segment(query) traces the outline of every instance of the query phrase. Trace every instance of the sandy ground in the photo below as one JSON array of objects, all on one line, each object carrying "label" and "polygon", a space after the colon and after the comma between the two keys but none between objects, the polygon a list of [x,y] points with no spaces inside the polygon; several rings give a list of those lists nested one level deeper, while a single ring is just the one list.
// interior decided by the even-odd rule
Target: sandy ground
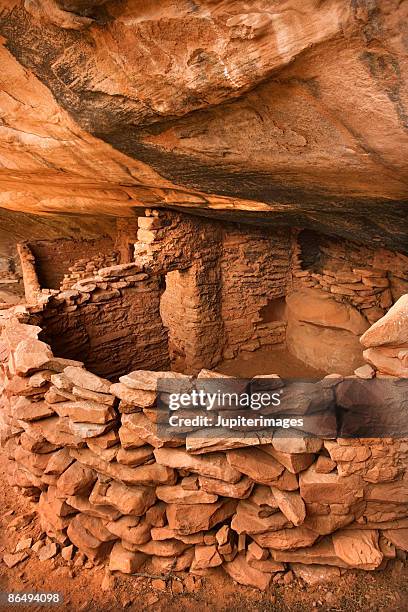
[{"label": "sandy ground", "polygon": [[320,379],[326,375],[327,373],[308,366],[287,351],[285,347],[281,346],[272,346],[263,348],[253,352],[242,352],[237,358],[230,360],[226,360],[217,366],[216,370],[224,374],[244,378],[258,375],[277,374],[283,378],[291,378]]},{"label": "sandy ground", "polygon": [[[284,611],[303,612],[314,610],[354,612],[359,611],[382,611],[387,612],[408,610],[408,565],[400,560],[393,561],[384,572],[349,572],[341,577],[336,583],[311,587],[296,579],[288,585],[273,583],[265,593],[236,584],[219,568],[210,576],[195,581],[191,574],[179,574],[165,582],[145,577],[116,575],[108,580],[107,591],[101,588],[105,573],[103,568],[84,565],[78,554],[72,561],[66,561],[59,555],[52,559],[41,562],[34,551],[28,550],[29,557],[13,568],[7,568],[2,559],[5,552],[14,552],[17,543],[24,538],[33,538],[33,543],[43,537],[36,516],[29,520],[35,506],[16,490],[7,485],[5,474],[5,459],[3,451],[0,455],[0,477],[2,484],[0,491],[0,591],[25,592],[42,592],[59,591],[64,599],[64,605],[44,606],[34,604],[30,606],[0,605],[0,611],[25,610],[62,610],[71,612],[130,610],[134,611],[147,610],[164,612],[195,611]],[[28,521],[27,525],[12,527],[17,523],[21,525]]]}]

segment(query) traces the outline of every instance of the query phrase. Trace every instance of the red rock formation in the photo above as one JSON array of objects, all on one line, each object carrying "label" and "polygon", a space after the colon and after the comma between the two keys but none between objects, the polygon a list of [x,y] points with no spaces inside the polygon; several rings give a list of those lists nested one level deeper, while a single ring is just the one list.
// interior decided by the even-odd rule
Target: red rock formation
[{"label": "red rock formation", "polygon": [[168,0],[157,2],[78,0],[1,0],[0,32],[2,36],[0,98],[2,110],[0,183],[2,191],[0,205],[9,209],[29,212],[74,211],[127,215],[134,205],[177,206],[236,219],[307,226],[406,252],[407,155],[406,66],[403,28],[407,17],[407,4],[389,0],[374,2],[335,0],[324,2],[292,0],[274,4],[261,0],[249,4],[239,0],[183,2]]}]

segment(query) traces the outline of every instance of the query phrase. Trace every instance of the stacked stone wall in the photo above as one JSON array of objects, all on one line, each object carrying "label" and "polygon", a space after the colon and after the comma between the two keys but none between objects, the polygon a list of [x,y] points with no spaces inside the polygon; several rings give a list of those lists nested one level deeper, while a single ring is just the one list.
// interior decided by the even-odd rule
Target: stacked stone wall
[{"label": "stacked stone wall", "polygon": [[[136,217],[117,218],[116,223],[116,232],[114,249],[119,254],[118,263],[128,263],[134,260],[134,247],[137,242],[138,222],[138,218]],[[144,213],[142,208],[139,214],[143,215]]]},{"label": "stacked stone wall", "polygon": [[109,267],[119,263],[119,255],[117,252],[113,252],[109,254],[100,253],[89,258],[89,257],[77,260],[73,265],[68,268],[68,272],[64,276],[60,286],[60,291],[65,291],[70,289],[79,281],[89,277],[97,273],[98,270],[105,267]]},{"label": "stacked stone wall", "polygon": [[[300,571],[305,565],[330,566],[335,574],[351,567],[369,571],[382,569],[402,551],[408,551],[408,443],[406,439],[357,439],[296,436],[288,438],[280,431],[262,439],[239,436],[233,439],[197,439],[192,431],[185,440],[160,436],[156,425],[162,417],[157,404],[157,379],[170,378],[191,386],[195,378],[177,373],[137,370],[123,376],[115,384],[86,370],[82,363],[54,357],[51,348],[37,338],[42,328],[24,324],[11,315],[4,320],[0,343],[1,369],[1,437],[10,459],[9,482],[37,502],[43,530],[62,547],[71,543],[94,564],[106,563],[112,571],[164,573],[185,570],[201,575],[219,565],[237,582],[265,590],[275,575],[290,569]],[[319,382],[309,394],[298,397],[306,411],[320,417],[344,395],[349,385],[370,377],[381,379],[382,373],[366,365],[352,377],[330,376]],[[375,344],[387,339],[386,330],[395,329],[390,343],[403,346],[407,325],[399,305],[394,312],[400,323],[392,315],[365,338]],[[202,371],[197,378],[217,377],[215,373]],[[355,394],[350,394],[348,410],[352,410]],[[361,396],[354,408],[361,411]],[[99,287],[96,296],[109,289]]]},{"label": "stacked stone wall", "polygon": [[4,257],[0,256],[0,310],[9,308],[11,305],[16,304],[21,300],[24,294],[24,287],[22,281],[21,269],[17,269],[13,258],[9,256]]},{"label": "stacked stone wall", "polygon": [[284,317],[269,321],[267,317],[262,317],[262,312],[272,301],[285,296],[287,292],[290,267],[291,236],[289,230],[279,228],[271,230],[256,228],[243,228],[234,226],[224,229],[220,262],[222,281],[221,285],[222,317],[224,324],[226,340],[226,357],[235,357],[241,350],[252,351],[270,345],[284,343],[285,339],[286,322]]},{"label": "stacked stone wall", "polygon": [[[244,228],[236,224],[220,223],[165,211],[148,211],[146,217],[139,218],[138,242],[135,248],[136,260],[158,272],[168,275],[163,312],[164,319],[168,321],[175,364],[184,362],[191,371],[215,365],[222,358],[234,358],[241,350],[252,351],[265,346],[285,342],[285,318],[270,321],[262,316],[262,312],[274,299],[285,297],[289,279],[291,244],[290,230],[280,229]],[[202,354],[202,361],[191,356]],[[185,328],[189,330],[190,337],[186,338]]]},{"label": "stacked stone wall", "polygon": [[130,367],[140,367],[144,364],[152,369],[169,368],[168,335],[160,314],[160,303],[162,288],[160,277],[149,273],[136,263],[101,268],[96,275],[77,281],[70,290],[60,292],[50,296],[44,296],[43,304],[29,308],[29,321],[42,326],[41,338],[52,346],[58,354],[71,359],[81,360],[93,371],[105,377],[115,378],[128,371]]},{"label": "stacked stone wall", "polygon": [[222,281],[219,261],[222,236],[221,226],[212,222],[174,213],[148,210],[146,217],[139,217],[138,241],[134,248],[136,261],[161,277],[165,290],[162,297],[161,310],[163,321],[169,332],[169,350],[173,369],[186,372],[197,372],[203,367],[211,367],[220,361],[225,343],[224,329],[221,314],[221,287]]},{"label": "stacked stone wall", "polygon": [[177,371],[195,373],[204,367],[212,367],[221,361],[225,342],[223,321],[221,315],[221,304],[220,300],[221,286],[221,274],[217,255],[212,259],[202,260],[194,262],[192,266],[184,270],[169,272],[166,276],[166,289],[162,296],[161,305],[161,313],[164,325],[169,329],[169,352],[173,369]]},{"label": "stacked stone wall", "polygon": [[[71,272],[77,272],[81,266],[86,265],[86,262],[91,262],[93,258],[97,258],[101,259],[101,263],[100,267],[104,266],[102,261],[104,257],[109,258],[112,254],[114,250],[113,239],[109,236],[103,236],[99,239],[79,240],[61,238],[53,240],[46,240],[30,241],[28,245],[35,259],[35,266],[41,288],[58,290],[64,279],[64,275],[69,272],[71,267],[75,269]],[[109,260],[106,265],[111,265]]]},{"label": "stacked stone wall", "polygon": [[22,273],[24,288],[25,298],[28,303],[35,303],[38,299],[41,289],[37,273],[35,258],[28,244],[26,243],[18,243],[17,247]]},{"label": "stacked stone wall", "polygon": [[334,300],[351,304],[363,313],[369,322],[373,323],[381,318],[398,298],[408,292],[408,256],[383,249],[370,248],[364,245],[321,236],[312,232],[301,232],[295,235],[293,245],[292,270],[294,285],[320,289],[331,293]]}]

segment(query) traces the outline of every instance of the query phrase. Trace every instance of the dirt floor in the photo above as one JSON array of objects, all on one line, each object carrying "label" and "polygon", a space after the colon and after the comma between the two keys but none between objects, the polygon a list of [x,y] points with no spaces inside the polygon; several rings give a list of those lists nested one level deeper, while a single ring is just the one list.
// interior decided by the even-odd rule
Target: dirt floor
[{"label": "dirt floor", "polygon": [[0,310],[8,308],[11,306],[24,302],[24,292],[21,283],[16,283],[6,284],[0,280]]},{"label": "dirt floor", "polygon": [[65,601],[62,605],[42,606],[35,604],[28,606],[1,604],[0,611],[25,610],[62,610],[70,612],[131,610],[135,611],[148,610],[164,612],[195,611],[282,611],[304,612],[312,610],[353,612],[362,611],[382,611],[387,612],[408,610],[408,565],[400,560],[393,561],[384,572],[348,572],[334,583],[311,587],[296,579],[286,586],[279,575],[279,582],[273,582],[266,592],[260,592],[248,587],[237,585],[219,568],[210,576],[200,578],[184,573],[171,577],[166,582],[145,577],[119,575],[106,577],[104,569],[85,562],[78,552],[72,561],[66,561],[59,555],[52,559],[40,561],[35,550],[27,550],[28,558],[11,569],[7,568],[3,560],[3,554],[14,551],[18,542],[26,538],[32,538],[33,544],[45,536],[41,531],[31,502],[7,484],[5,473],[6,460],[3,451],[0,455],[0,479],[3,484],[0,490],[0,592],[44,592],[59,591]]},{"label": "dirt floor", "polygon": [[303,378],[320,379],[328,373],[310,367],[289,353],[285,347],[279,345],[260,349],[254,352],[243,352],[237,357],[217,365],[216,370],[224,374],[244,378],[258,375],[277,374],[283,378]]}]

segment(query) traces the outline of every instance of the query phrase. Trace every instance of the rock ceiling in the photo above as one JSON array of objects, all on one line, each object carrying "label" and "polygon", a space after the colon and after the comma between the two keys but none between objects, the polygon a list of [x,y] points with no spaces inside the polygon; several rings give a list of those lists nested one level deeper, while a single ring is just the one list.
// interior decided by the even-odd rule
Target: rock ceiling
[{"label": "rock ceiling", "polygon": [[312,227],[326,233],[408,252],[408,131],[408,66],[408,2],[383,0],[119,0],[0,0],[0,208],[34,214],[132,215],[136,206],[167,206],[238,221]]}]

